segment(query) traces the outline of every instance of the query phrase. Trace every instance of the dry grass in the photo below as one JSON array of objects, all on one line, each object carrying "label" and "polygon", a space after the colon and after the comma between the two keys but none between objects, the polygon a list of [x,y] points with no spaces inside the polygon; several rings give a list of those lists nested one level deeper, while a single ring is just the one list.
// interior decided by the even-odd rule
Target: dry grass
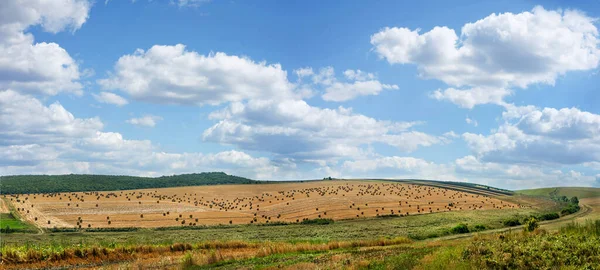
[{"label": "dry grass", "polygon": [[[10,247],[4,247],[0,253],[4,269],[37,268],[69,266],[94,264],[99,265],[124,261],[136,264],[144,263],[146,268],[150,265],[160,264],[164,266],[177,264],[170,256],[180,256],[179,266],[207,265],[226,260],[235,260],[264,257],[276,254],[313,251],[327,251],[347,248],[385,246],[408,244],[412,243],[410,239],[402,238],[394,239],[381,239],[365,241],[336,241],[318,244],[304,242],[295,244],[275,242],[249,243],[239,241],[198,243],[193,245],[188,243],[180,243],[162,246],[142,245],[126,247],[104,248],[95,247],[81,248],[75,247],[56,250],[41,250],[23,247],[18,248]],[[166,257],[171,258],[167,261],[157,259]]]}]

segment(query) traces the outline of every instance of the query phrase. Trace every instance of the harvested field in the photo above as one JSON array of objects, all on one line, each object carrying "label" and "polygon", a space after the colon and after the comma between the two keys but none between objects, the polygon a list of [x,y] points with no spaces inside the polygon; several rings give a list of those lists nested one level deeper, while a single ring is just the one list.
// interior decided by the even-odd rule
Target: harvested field
[{"label": "harvested field", "polygon": [[379,181],[337,180],[335,181],[322,181],[244,185],[228,185],[184,187],[104,192],[85,192],[42,194],[7,195],[6,199],[12,203],[22,216],[42,227],[50,228],[55,227],[107,228],[130,227],[155,227],[290,222],[300,222],[305,219],[325,218],[334,220],[389,215],[401,216],[442,212],[487,210],[488,209],[513,209],[526,207],[501,198],[424,185]]},{"label": "harvested field", "polygon": [[0,213],[10,213],[10,209],[8,207],[7,203],[2,199],[0,199]]}]

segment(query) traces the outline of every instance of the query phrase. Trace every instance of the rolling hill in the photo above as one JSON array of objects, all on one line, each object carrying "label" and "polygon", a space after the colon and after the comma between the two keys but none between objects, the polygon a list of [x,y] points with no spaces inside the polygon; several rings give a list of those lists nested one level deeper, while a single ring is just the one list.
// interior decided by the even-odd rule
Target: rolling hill
[{"label": "rolling hill", "polygon": [[515,193],[536,196],[551,197],[556,196],[564,196],[571,197],[575,196],[581,199],[587,198],[600,197],[600,188],[584,187],[555,187],[551,188],[545,188],[533,189],[519,190]]}]

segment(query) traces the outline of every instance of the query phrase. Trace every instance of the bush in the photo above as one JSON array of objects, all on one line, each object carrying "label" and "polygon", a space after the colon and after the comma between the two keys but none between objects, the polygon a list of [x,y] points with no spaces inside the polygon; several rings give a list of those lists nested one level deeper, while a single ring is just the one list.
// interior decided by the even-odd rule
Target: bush
[{"label": "bush", "polygon": [[486,227],[484,225],[478,224],[474,226],[473,231],[482,231],[486,229]]},{"label": "bush", "polygon": [[578,205],[579,203],[579,201],[577,197],[575,196],[573,197],[569,200],[570,204]]},{"label": "bush", "polygon": [[14,231],[10,228],[9,224],[8,226],[7,224],[5,228],[0,228],[0,232],[5,233],[10,233]]},{"label": "bush", "polygon": [[537,221],[534,217],[530,217],[525,223],[525,231],[532,232],[539,227],[539,225]]},{"label": "bush", "polygon": [[451,233],[456,234],[469,233],[469,230],[467,225],[462,223],[456,226],[451,229]]},{"label": "bush", "polygon": [[560,233],[544,233],[506,234],[483,236],[473,240],[463,249],[461,261],[468,262],[471,266],[464,269],[596,269],[600,263],[600,244],[600,234],[594,234],[593,231],[600,232],[600,221],[593,223],[579,224],[573,223],[567,227],[560,228]]},{"label": "bush", "polygon": [[561,210],[561,215],[567,215],[575,213],[579,211],[580,209],[579,205],[571,204],[570,205],[566,207]]},{"label": "bush", "polygon": [[300,223],[303,224],[310,224],[321,225],[325,225],[334,223],[335,222],[331,219],[326,219],[319,218],[315,219],[310,219],[304,220]]},{"label": "bush", "polygon": [[541,221],[547,220],[551,220],[558,219],[560,217],[558,213],[547,213],[540,215],[537,219]]},{"label": "bush", "polygon": [[511,219],[504,220],[503,223],[505,226],[514,227],[512,226],[517,226],[521,225],[521,223],[518,218],[509,218]]},{"label": "bush", "polygon": [[397,214],[385,214],[387,215],[382,215],[376,216],[379,218],[388,218],[399,217],[399,215]]}]

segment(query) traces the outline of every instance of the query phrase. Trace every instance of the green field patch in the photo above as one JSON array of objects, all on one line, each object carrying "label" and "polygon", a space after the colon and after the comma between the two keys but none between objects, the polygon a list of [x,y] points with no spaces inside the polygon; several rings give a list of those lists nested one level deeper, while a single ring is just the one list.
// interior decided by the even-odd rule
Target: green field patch
[{"label": "green field patch", "polygon": [[31,224],[23,221],[14,216],[12,213],[0,213],[0,233],[29,232],[35,232],[37,228]]}]

